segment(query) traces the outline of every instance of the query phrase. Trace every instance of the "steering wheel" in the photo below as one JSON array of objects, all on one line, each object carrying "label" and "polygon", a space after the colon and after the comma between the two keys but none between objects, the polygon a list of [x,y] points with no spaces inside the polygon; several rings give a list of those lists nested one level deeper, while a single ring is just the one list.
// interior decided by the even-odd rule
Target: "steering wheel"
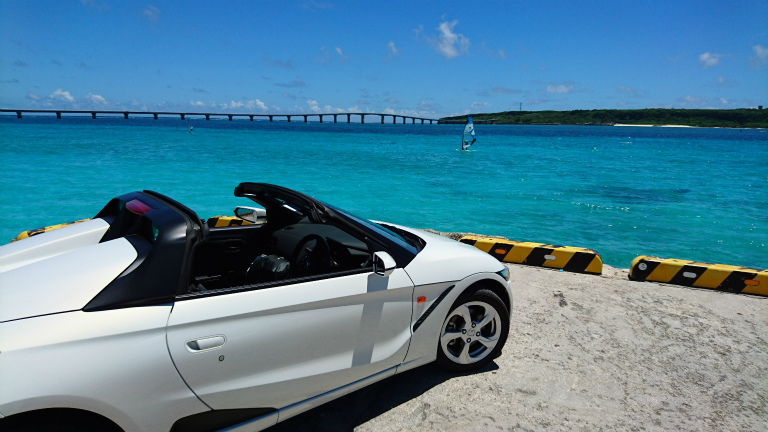
[{"label": "steering wheel", "polygon": [[311,234],[304,237],[297,245],[293,253],[294,271],[296,276],[306,276],[320,274],[331,270],[332,261],[330,248],[324,237],[316,234]]}]

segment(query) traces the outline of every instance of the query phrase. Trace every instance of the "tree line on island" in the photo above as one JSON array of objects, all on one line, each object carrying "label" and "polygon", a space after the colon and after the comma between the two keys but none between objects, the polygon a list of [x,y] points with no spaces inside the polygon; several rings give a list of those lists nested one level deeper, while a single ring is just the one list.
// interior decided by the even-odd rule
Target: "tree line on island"
[{"label": "tree line on island", "polygon": [[561,125],[607,125],[618,124],[641,125],[680,125],[700,127],[759,128],[768,128],[768,109],[763,110],[761,106],[760,109],[736,109],[728,110],[706,109],[649,109],[615,110],[605,109],[561,111],[509,111],[493,113],[482,113],[440,118],[439,123],[466,123],[468,115],[472,117],[475,123],[498,124],[526,124],[533,125],[538,124]]}]

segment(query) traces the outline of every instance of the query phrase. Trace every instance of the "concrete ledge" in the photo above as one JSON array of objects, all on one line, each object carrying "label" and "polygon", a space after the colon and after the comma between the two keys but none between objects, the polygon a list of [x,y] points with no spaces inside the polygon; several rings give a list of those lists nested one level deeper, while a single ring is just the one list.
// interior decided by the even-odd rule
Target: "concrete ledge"
[{"label": "concrete ledge", "polygon": [[706,288],[730,292],[754,294],[768,296],[768,271],[722,264],[712,264],[676,259],[667,259],[641,255],[633,260],[630,270],[629,278],[638,281],[653,281],[693,287]]},{"label": "concrete ledge", "polygon": [[495,257],[500,261],[505,262],[559,269],[580,273],[601,274],[603,265],[602,260],[598,252],[585,248],[516,241],[495,238],[472,236],[464,236],[459,241],[473,246]]},{"label": "concrete ledge", "polygon": [[71,225],[91,220],[90,218],[71,222],[59,224],[31,230],[24,231],[20,233],[17,237],[10,241],[12,242],[28,238],[33,236],[65,227]]}]

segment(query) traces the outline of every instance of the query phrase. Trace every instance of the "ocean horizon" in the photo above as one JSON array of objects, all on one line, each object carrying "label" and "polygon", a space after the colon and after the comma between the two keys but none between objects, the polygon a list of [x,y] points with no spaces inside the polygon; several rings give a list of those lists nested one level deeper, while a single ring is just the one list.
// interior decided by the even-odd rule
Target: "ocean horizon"
[{"label": "ocean horizon", "polygon": [[598,250],[607,265],[627,269],[635,256],[646,255],[766,269],[768,263],[768,130],[590,126],[476,125],[477,143],[467,152],[459,151],[463,125],[396,124],[262,121],[192,118],[103,118],[2,115],[0,119],[1,154],[0,207],[5,222],[0,228],[0,243],[5,244],[22,231],[94,216],[111,198],[135,190],[150,189],[164,194],[192,208],[201,218],[232,214],[233,208],[246,202],[233,196],[233,188],[243,181],[272,183],[292,188],[365,217],[419,228],[503,236],[513,240],[582,247]]}]

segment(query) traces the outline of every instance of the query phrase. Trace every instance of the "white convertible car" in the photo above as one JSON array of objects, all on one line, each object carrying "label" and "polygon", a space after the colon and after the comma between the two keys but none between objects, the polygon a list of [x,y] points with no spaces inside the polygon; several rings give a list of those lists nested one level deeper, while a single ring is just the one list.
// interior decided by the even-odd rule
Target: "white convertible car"
[{"label": "white convertible car", "polygon": [[203,223],[192,210],[167,197],[152,191],[134,192],[113,199],[92,219],[0,246],[0,428],[4,430],[91,430],[160,431],[259,430],[394,374],[435,361],[441,366],[461,372],[483,367],[499,355],[508,335],[512,302],[508,269],[494,258],[470,246],[418,230],[366,220],[292,190],[262,183],[241,183],[234,194],[259,207],[237,207],[231,224],[212,219]]}]

